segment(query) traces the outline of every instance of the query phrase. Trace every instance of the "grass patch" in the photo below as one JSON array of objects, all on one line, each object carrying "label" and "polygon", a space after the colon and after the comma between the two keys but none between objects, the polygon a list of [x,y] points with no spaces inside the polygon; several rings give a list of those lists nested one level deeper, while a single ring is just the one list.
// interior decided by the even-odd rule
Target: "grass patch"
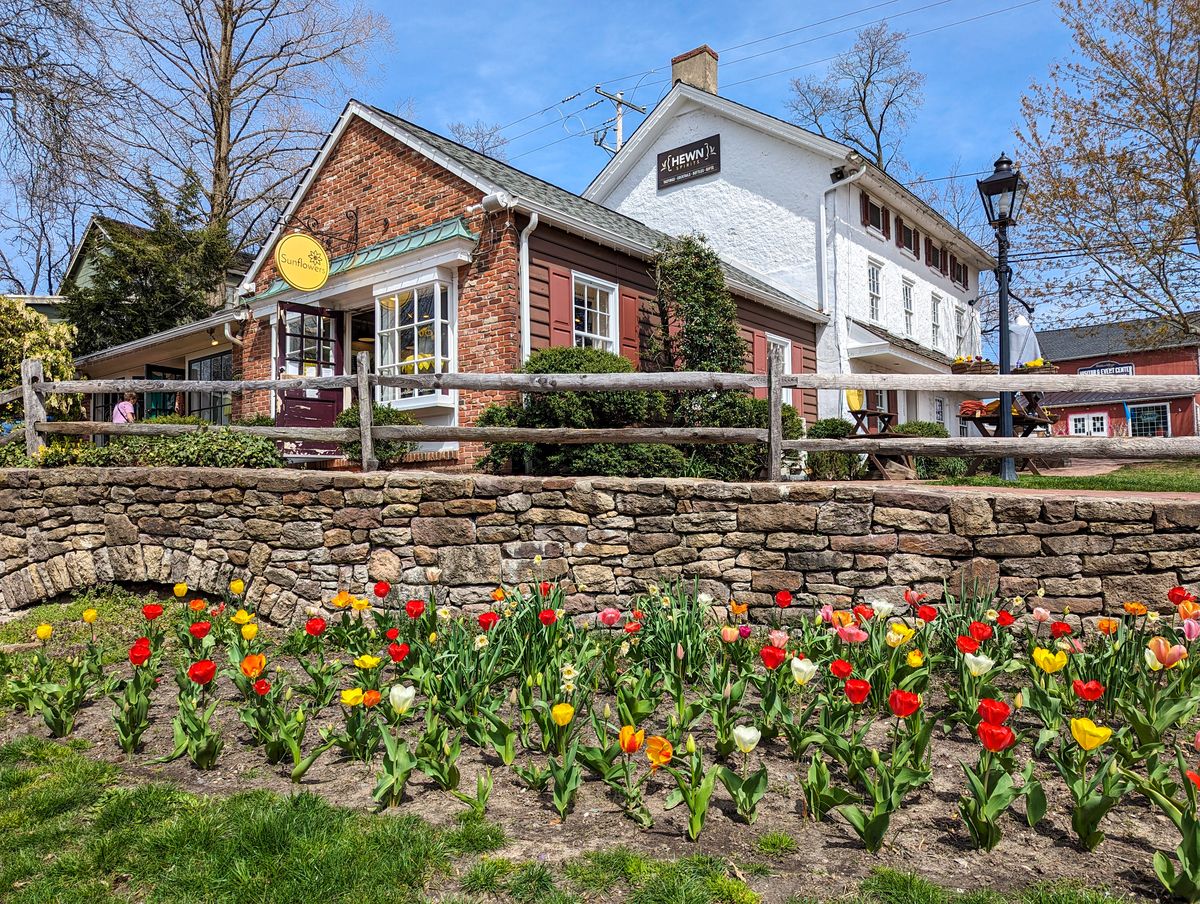
[{"label": "grass patch", "polygon": [[760,836],[756,843],[757,850],[764,855],[771,857],[777,857],[797,852],[798,844],[794,838],[787,833],[779,831],[769,831]]},{"label": "grass patch", "polygon": [[[1180,461],[1135,463],[1127,464],[1108,474],[1092,476],[1050,476],[1020,475],[1015,486],[1033,489],[1094,490],[1135,492],[1200,492],[1200,460],[1189,459]],[[1015,485],[1000,480],[996,477],[971,477],[948,478],[938,482],[943,485],[998,487]]]}]

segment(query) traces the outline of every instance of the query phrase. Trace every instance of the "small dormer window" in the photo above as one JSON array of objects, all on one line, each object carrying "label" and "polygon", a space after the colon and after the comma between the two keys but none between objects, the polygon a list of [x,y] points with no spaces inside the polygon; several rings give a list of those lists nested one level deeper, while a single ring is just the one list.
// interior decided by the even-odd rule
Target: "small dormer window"
[{"label": "small dormer window", "polygon": [[860,193],[860,209],[862,225],[868,229],[885,238],[889,238],[891,234],[891,212],[884,206],[865,193]]}]

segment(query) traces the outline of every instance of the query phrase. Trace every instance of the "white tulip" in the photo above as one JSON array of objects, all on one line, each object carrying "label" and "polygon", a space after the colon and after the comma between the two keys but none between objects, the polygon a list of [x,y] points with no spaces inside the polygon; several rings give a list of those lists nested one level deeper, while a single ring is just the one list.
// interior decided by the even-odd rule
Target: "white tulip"
[{"label": "white tulip", "polygon": [[740,751],[744,754],[748,754],[754,750],[760,741],[761,733],[759,729],[752,725],[737,726],[733,730],[733,736],[735,743]]},{"label": "white tulip", "polygon": [[396,714],[402,716],[406,714],[412,706],[416,695],[416,690],[415,686],[408,686],[396,684],[392,686],[389,692],[389,702]]},{"label": "white tulip", "polygon": [[794,679],[798,685],[804,686],[814,677],[818,670],[816,663],[811,660],[796,657],[791,660],[791,671]]},{"label": "white tulip", "polygon": [[869,603],[876,616],[881,619],[885,619],[894,612],[895,607],[892,603],[884,601],[877,601]]},{"label": "white tulip", "polygon": [[964,661],[970,674],[974,677],[978,678],[984,676],[995,666],[995,661],[984,655],[968,654],[964,654]]}]

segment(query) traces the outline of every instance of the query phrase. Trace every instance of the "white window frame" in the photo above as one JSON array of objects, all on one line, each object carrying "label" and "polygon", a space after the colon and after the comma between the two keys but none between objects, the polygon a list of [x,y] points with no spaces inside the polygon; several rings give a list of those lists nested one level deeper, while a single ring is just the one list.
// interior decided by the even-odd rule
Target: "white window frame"
[{"label": "white window frame", "polygon": [[938,396],[934,398],[934,422],[945,426],[946,422],[946,401],[944,397]]},{"label": "white window frame", "polygon": [[[867,198],[867,222],[866,227],[868,232],[880,238],[886,238],[884,230],[885,217],[889,216],[890,214],[882,203],[877,202],[868,195]],[[876,209],[879,214],[879,226],[871,222],[871,214],[872,208]]]},{"label": "white window frame", "polygon": [[958,356],[965,356],[967,339],[966,314],[961,304],[955,303],[953,306],[953,313],[955,337],[955,354]]},{"label": "white window frame", "polygon": [[882,323],[882,308],[883,304],[882,281],[883,264],[875,259],[869,259],[867,265],[868,318],[875,323]]},{"label": "white window frame", "polygon": [[[920,231],[905,221],[897,229],[899,243],[898,246],[902,254],[915,261],[919,260],[921,247],[920,244],[921,240]],[[913,246],[911,247],[904,243],[904,229],[908,229],[913,238]]]},{"label": "white window frame", "polygon": [[[615,354],[620,354],[620,337],[619,316],[620,312],[619,285],[587,274],[572,271],[572,288],[571,297],[572,313],[571,317],[573,346],[580,347],[579,338],[583,337],[608,343],[608,347],[602,349]],[[609,294],[610,299],[609,322],[609,336],[579,331],[576,327],[575,309],[576,297],[576,288],[579,285]],[[603,347],[596,344],[589,347]]]},{"label": "white window frame", "polygon": [[[1110,431],[1110,425],[1107,413],[1103,412],[1085,412],[1071,414],[1068,422],[1069,436],[1108,436]],[[1104,433],[1096,433],[1092,428],[1096,418],[1102,419],[1104,426]],[[1085,429],[1082,433],[1076,430],[1076,420],[1083,420]]]},{"label": "white window frame", "polygon": [[[383,333],[387,332],[395,336],[395,352],[398,357],[400,332],[405,328],[398,325],[382,331],[382,301],[410,291],[414,293],[414,311],[418,292],[431,285],[435,288],[435,308],[433,321],[434,347],[430,368],[419,373],[454,373],[458,368],[457,314],[458,296],[457,274],[449,268],[439,267],[414,274],[376,289],[374,296],[375,322],[375,342],[374,363],[376,375],[402,374],[405,363],[400,361],[386,362],[384,353],[385,345]],[[378,387],[377,391],[379,402],[397,408],[421,408],[441,406],[454,407],[457,401],[457,390],[406,390],[395,387]],[[445,342],[450,348],[443,348],[442,321],[442,298],[445,297]],[[445,362],[445,369],[439,369],[439,362]],[[415,329],[415,324],[408,329]]]},{"label": "white window frame", "polygon": [[[765,333],[768,353],[768,365],[769,363],[769,353],[772,345],[784,348],[784,363],[783,372],[784,376],[793,374],[793,345],[790,339],[770,333]],[[782,390],[782,400],[784,404],[793,404],[793,389],[789,387]]]},{"label": "white window frame", "polygon": [[938,350],[941,346],[941,315],[942,297],[935,292],[931,294],[931,347]]},{"label": "white window frame", "polygon": [[1166,437],[1172,437],[1171,426],[1171,411],[1169,402],[1154,402],[1156,403],[1132,404],[1128,406],[1129,412],[1129,421],[1127,425],[1128,432],[1130,437],[1137,437],[1133,430],[1133,417],[1134,411],[1141,409],[1156,408],[1164,410],[1166,414],[1165,425],[1166,423]]},{"label": "white window frame", "polygon": [[906,279],[902,283],[902,301],[904,317],[904,335],[911,338],[914,334],[913,325],[915,312],[914,311],[913,291],[915,287],[915,283],[912,280]]}]

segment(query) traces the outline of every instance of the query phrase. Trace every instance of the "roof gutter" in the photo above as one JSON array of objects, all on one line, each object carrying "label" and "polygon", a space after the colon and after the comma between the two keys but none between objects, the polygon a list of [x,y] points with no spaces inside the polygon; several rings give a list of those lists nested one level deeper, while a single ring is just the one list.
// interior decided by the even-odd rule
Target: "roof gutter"
[{"label": "roof gutter", "polygon": [[[827,251],[827,218],[826,207],[829,196],[838,189],[860,180],[867,172],[867,163],[863,160],[860,167],[856,172],[833,183],[823,191],[819,208],[819,227],[817,233],[817,244],[816,259],[818,267],[818,311],[828,314],[831,307],[828,300]],[[862,158],[852,155],[846,159],[853,163]]]},{"label": "roof gutter", "polygon": [[521,363],[527,361],[531,352],[530,319],[531,321],[529,237],[539,225],[539,213],[530,211],[528,224],[520,231],[519,260],[520,335]]}]

